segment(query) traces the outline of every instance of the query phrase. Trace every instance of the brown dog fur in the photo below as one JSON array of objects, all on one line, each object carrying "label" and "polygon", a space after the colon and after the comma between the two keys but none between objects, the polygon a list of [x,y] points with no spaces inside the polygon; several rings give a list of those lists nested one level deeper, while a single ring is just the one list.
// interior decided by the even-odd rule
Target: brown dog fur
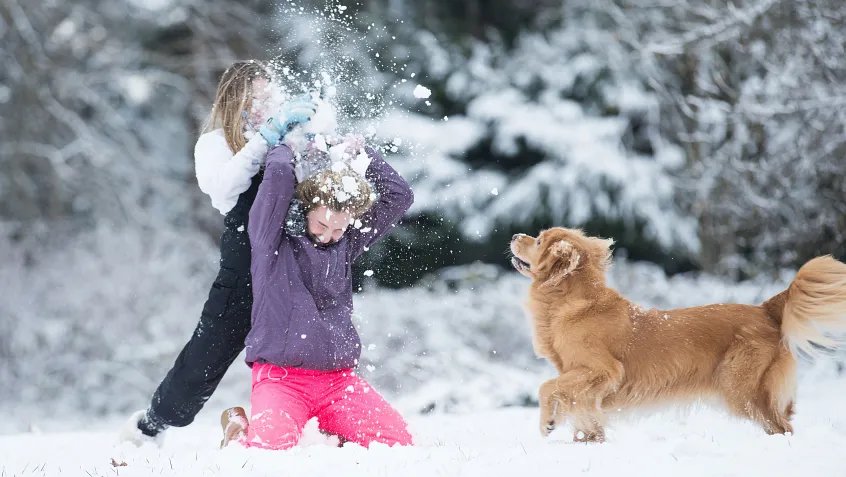
[{"label": "brown dog fur", "polygon": [[515,235],[511,243],[515,269],[533,280],[526,305],[533,325],[533,341],[536,353],[552,362],[560,376],[542,384],[539,389],[541,434],[546,435],[569,418],[575,430],[574,440],[603,442],[608,412],[712,398],[720,399],[731,413],[756,422],[769,434],[790,432],[796,389],[796,355],[799,350],[820,356],[811,342],[831,346],[841,344],[822,331],[846,331],[846,265],[828,256],[815,258],[802,266],[788,289],[759,306],[735,304],[713,305],[663,311],[642,309],[605,285],[605,273],[610,264],[612,241],[586,236],[579,230],[556,228],[543,231],[537,238],[521,234]]}]

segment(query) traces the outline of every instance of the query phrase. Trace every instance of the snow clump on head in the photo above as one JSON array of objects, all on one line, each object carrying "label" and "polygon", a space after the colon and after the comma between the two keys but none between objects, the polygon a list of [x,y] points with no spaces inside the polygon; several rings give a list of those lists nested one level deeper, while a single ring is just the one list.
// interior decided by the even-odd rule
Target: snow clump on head
[{"label": "snow clump on head", "polygon": [[295,172],[299,184],[297,188],[297,197],[306,209],[306,213],[322,205],[336,211],[349,211],[352,217],[359,217],[371,207],[376,198],[374,190],[365,177],[366,172],[371,160],[364,147],[364,138],[359,135],[349,135],[343,138],[322,136],[318,134],[310,141],[305,149],[295,160]]},{"label": "snow clump on head", "polygon": [[349,212],[352,218],[359,217],[369,210],[376,198],[372,188],[363,176],[348,168],[342,170],[324,169],[311,176],[298,184],[296,191],[297,197],[307,213],[322,205],[331,210],[341,212]]},{"label": "snow clump on head", "polygon": [[325,206],[331,210],[341,212],[346,211],[354,218],[359,217],[371,207],[376,198],[373,187],[365,178],[371,159],[366,150],[365,137],[359,134],[350,134],[343,136],[337,133],[338,126],[336,111],[329,101],[318,100],[318,108],[313,120],[301,127],[297,127],[286,135],[285,141],[294,153],[294,163],[295,175],[298,183],[296,193],[298,199],[307,213],[320,206]]}]

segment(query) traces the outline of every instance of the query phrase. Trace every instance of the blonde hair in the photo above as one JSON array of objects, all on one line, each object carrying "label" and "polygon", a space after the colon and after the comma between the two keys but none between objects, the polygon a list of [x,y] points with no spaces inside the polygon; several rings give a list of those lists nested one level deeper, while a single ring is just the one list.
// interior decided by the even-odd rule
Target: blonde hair
[{"label": "blonde hair", "polygon": [[225,70],[219,82],[213,106],[203,128],[203,134],[219,127],[223,129],[226,142],[234,154],[240,151],[246,144],[244,133],[246,122],[243,112],[249,112],[252,105],[253,92],[252,83],[254,79],[261,78],[271,82],[272,76],[269,69],[264,63],[257,60],[237,61]]},{"label": "blonde hair", "polygon": [[[358,173],[348,170],[341,172],[330,170],[324,170],[306,179],[297,185],[296,194],[301,203],[306,214],[320,206],[325,206],[331,210],[339,212],[349,212],[353,218],[359,217],[368,211],[374,203],[374,195],[370,184]],[[351,178],[354,182],[354,186],[351,191],[347,180],[345,184],[345,178]]]}]

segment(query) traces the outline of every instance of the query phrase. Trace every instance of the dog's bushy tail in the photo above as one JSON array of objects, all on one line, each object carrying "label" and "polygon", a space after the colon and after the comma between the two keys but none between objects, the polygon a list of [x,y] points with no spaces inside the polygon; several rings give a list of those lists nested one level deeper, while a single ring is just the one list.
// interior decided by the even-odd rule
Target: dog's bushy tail
[{"label": "dog's bushy tail", "polygon": [[843,347],[846,343],[846,265],[830,256],[821,256],[811,260],[801,267],[786,292],[786,300],[783,308],[781,329],[783,337],[794,355],[804,354],[812,358],[818,358],[827,355],[830,350]]}]

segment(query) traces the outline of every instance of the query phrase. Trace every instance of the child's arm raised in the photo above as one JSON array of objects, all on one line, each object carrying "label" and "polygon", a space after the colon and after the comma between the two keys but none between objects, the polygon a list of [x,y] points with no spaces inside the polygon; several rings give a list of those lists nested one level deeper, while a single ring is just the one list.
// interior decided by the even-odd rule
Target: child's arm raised
[{"label": "child's arm raised", "polygon": [[236,205],[239,195],[250,187],[252,178],[258,171],[268,150],[268,146],[264,139],[259,136],[253,138],[237,153],[233,156],[224,136],[213,132],[202,135],[197,142],[194,149],[195,163],[195,170],[199,187],[206,194],[210,197],[213,205],[223,216]]},{"label": "child's arm raised", "polygon": [[288,210],[294,194],[295,180],[292,151],[287,145],[280,145],[273,148],[267,155],[265,171],[254,202],[250,211],[248,228],[251,244],[254,250],[276,251],[279,247]]},{"label": "child's arm raised", "polygon": [[379,153],[371,147],[367,147],[366,151],[371,160],[366,173],[366,179],[374,185],[379,196],[377,202],[360,219],[362,223],[362,228],[351,227],[348,233],[351,245],[350,249],[353,259],[362,253],[366,247],[370,246],[383,237],[400,219],[413,203],[414,199],[412,189],[399,173],[386,162]]}]

